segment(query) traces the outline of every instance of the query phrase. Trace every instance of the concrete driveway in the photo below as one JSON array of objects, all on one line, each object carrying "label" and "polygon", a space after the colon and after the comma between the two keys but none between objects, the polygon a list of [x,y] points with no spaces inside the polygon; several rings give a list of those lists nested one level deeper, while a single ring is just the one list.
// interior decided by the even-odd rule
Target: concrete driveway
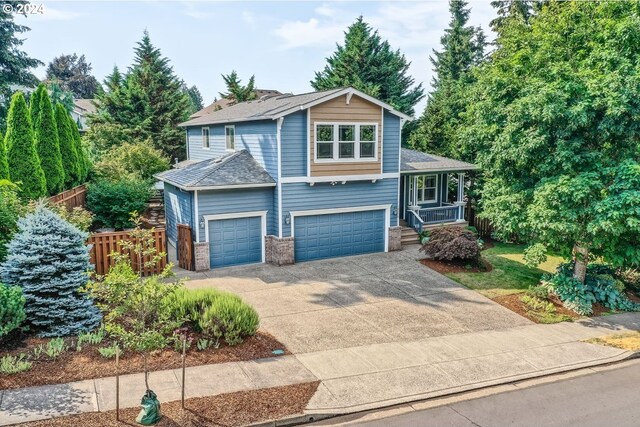
[{"label": "concrete driveway", "polygon": [[213,270],[204,274],[205,278],[188,281],[189,288],[214,287],[236,293],[255,307],[261,317],[261,327],[284,343],[295,354],[383,343],[415,341],[431,337],[487,330],[495,330],[531,324],[529,321],[471,290],[467,289],[419,263],[418,245],[398,252],[374,254],[308,262],[282,267],[263,264]]}]

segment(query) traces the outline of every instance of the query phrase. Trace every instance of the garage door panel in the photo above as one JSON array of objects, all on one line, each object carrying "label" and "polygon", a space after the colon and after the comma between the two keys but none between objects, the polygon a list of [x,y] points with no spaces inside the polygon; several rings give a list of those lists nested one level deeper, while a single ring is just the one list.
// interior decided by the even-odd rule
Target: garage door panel
[{"label": "garage door panel", "polygon": [[260,217],[253,217],[249,218],[242,218],[219,220],[213,220],[209,222],[210,264],[212,268],[241,264],[261,262],[262,258],[263,237],[262,234],[262,223]]},{"label": "garage door panel", "polygon": [[295,260],[300,261],[383,251],[385,238],[385,210],[306,216],[299,216],[295,218],[294,232],[295,240]]}]

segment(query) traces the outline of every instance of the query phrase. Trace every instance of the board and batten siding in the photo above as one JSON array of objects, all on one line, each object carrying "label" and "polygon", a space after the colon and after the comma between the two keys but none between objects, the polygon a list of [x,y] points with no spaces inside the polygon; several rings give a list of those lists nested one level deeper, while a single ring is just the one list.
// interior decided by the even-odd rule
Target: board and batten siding
[{"label": "board and batten siding", "polygon": [[292,113],[286,116],[285,115],[281,130],[281,147],[282,177],[299,177],[307,175],[307,110]]},{"label": "board and batten siding", "polygon": [[167,183],[164,183],[164,196],[166,223],[167,240],[175,247],[177,240],[177,224],[189,224],[194,230],[193,217],[193,206],[192,193],[183,191]]},{"label": "board and batten siding", "polygon": [[[274,213],[273,188],[269,187],[265,188],[247,189],[208,191],[198,191],[199,216],[235,213],[239,213],[253,211],[268,211],[267,216],[267,235],[275,234],[274,227]],[[205,241],[205,229],[200,229],[199,234],[201,243]]]},{"label": "board and batten siding", "polygon": [[[204,126],[188,127],[187,131],[189,148],[189,160],[197,161],[220,157],[230,153],[226,149],[225,126],[231,125],[235,126],[235,151],[244,149],[248,150],[255,160],[275,179],[277,178],[277,144],[276,137],[277,129],[275,120],[261,120],[255,121],[243,122]],[[209,127],[210,142],[208,150],[202,146],[202,127]]]},{"label": "board and batten siding", "polygon": [[383,133],[383,173],[394,173],[399,172],[400,140],[401,127],[399,117],[387,111],[384,112]]},{"label": "board and batten siding", "polygon": [[[340,208],[347,208],[361,206],[384,205],[396,205],[398,194],[398,179],[393,178],[377,180],[374,184],[370,181],[351,181],[344,184],[331,185],[327,183],[311,186],[307,183],[288,183],[282,184],[282,195],[283,217],[292,211],[297,211]],[[283,237],[291,236],[291,225],[283,225]],[[391,226],[398,226],[398,216],[391,213]]]},{"label": "board and batten siding", "polygon": [[[310,108],[310,148],[310,155],[311,161],[310,172],[311,176],[333,176],[367,174],[381,174],[381,165],[382,125],[382,108],[355,95],[351,97],[349,104],[346,103],[347,94],[330,100]],[[315,162],[315,122],[326,123],[342,122],[353,123],[378,123],[378,161],[358,162],[325,162],[319,163]]]}]

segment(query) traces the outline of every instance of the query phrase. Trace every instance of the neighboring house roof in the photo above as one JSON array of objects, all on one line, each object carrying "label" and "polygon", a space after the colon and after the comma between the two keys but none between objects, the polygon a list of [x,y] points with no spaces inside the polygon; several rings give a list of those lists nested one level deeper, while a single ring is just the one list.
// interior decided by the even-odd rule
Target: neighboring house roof
[{"label": "neighboring house roof", "polygon": [[83,116],[89,114],[95,113],[97,109],[95,103],[96,99],[74,99],[74,111],[78,114]]},{"label": "neighboring house roof", "polygon": [[[216,101],[202,109],[191,115],[190,118],[191,119],[205,115],[219,110],[227,107],[234,104],[234,100],[226,98],[223,98]],[[266,96],[274,96],[283,95],[282,93],[276,90],[257,89],[255,90],[256,96],[256,101]]]},{"label": "neighboring house roof", "polygon": [[479,169],[476,165],[469,163],[444,157],[434,155],[406,148],[401,148],[401,173],[432,172],[457,171]]},{"label": "neighboring house roof", "polygon": [[155,175],[157,179],[166,182],[184,190],[224,189],[258,187],[271,187],[276,185],[274,180],[266,171],[251,155],[247,150],[241,150],[218,158],[205,160],[176,169],[172,169]]},{"label": "neighboring house roof", "polygon": [[297,111],[302,110],[343,95],[356,95],[368,101],[381,106],[396,115],[406,120],[412,118],[396,110],[389,105],[354,88],[349,87],[295,95],[288,94],[272,97],[266,99],[242,102],[187,121],[178,125],[183,127],[200,125],[230,123],[244,121],[277,119]]}]

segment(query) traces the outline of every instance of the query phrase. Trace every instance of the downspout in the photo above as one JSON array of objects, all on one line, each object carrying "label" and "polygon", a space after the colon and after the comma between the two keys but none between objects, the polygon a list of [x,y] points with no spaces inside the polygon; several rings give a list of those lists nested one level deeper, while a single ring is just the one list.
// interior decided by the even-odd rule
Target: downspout
[{"label": "downspout", "polygon": [[277,151],[278,154],[277,159],[277,182],[278,204],[278,238],[282,239],[282,188],[281,181],[282,177],[281,162],[281,130],[284,119],[284,117],[279,117],[277,120],[277,135],[276,133]]},{"label": "downspout", "polygon": [[200,235],[199,216],[199,208],[198,195],[198,191],[194,189],[194,224],[196,231],[196,243],[199,243],[200,239]]}]

